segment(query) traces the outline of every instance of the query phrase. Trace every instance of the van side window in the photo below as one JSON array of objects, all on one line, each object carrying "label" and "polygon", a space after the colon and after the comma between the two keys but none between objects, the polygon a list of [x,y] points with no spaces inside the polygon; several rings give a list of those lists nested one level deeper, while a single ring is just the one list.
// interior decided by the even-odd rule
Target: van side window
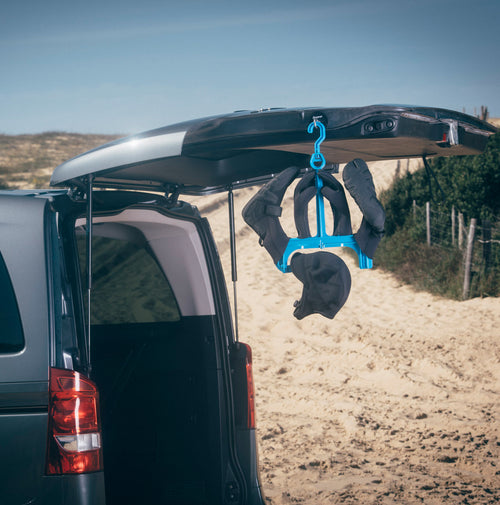
[{"label": "van side window", "polygon": [[[181,318],[178,306],[169,282],[146,244],[139,241],[131,241],[102,236],[93,236],[92,241],[92,269],[93,273],[91,319],[91,324],[113,324],[146,323],[177,321]],[[77,235],[80,257],[82,275],[85,271],[85,235]],[[82,284],[87,285],[84,277]]]},{"label": "van side window", "polygon": [[18,352],[24,348],[24,336],[16,298],[10,277],[2,255],[0,253],[0,353],[11,353]]}]

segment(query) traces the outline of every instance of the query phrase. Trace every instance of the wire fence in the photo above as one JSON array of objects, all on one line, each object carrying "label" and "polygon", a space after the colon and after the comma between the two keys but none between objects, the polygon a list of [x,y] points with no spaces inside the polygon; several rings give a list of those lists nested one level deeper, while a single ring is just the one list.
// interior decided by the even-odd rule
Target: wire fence
[{"label": "wire fence", "polygon": [[479,292],[483,294],[488,294],[488,290],[500,275],[500,216],[495,216],[491,219],[485,220],[474,218],[467,219],[453,207],[451,211],[445,211],[432,206],[428,201],[425,206],[419,206],[413,201],[413,232],[421,240],[426,240],[428,247],[438,247],[462,254],[462,267],[456,274],[463,276],[463,299],[469,298],[471,292]]}]

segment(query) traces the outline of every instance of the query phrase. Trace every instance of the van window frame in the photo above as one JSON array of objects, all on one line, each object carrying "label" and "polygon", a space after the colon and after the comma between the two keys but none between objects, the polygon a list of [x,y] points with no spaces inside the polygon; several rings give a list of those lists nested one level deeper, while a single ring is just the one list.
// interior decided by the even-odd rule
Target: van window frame
[{"label": "van window frame", "polygon": [[58,213],[51,213],[50,221],[46,225],[47,235],[46,239],[47,253],[47,265],[50,311],[51,355],[51,366],[75,370],[81,370],[81,348],[78,344],[75,315],[74,299],[67,264],[67,260],[64,250],[64,245],[59,228],[60,222]]},{"label": "van window frame", "polygon": [[[0,333],[0,354],[4,355],[9,354],[15,354],[20,352],[24,349],[26,344],[24,330],[15,291],[7,265],[0,250],[0,315],[4,307],[7,307],[5,320],[11,324],[5,325],[1,323],[2,330]],[[2,337],[7,334],[5,328],[9,328],[9,335],[15,335],[11,342],[3,339]]]}]

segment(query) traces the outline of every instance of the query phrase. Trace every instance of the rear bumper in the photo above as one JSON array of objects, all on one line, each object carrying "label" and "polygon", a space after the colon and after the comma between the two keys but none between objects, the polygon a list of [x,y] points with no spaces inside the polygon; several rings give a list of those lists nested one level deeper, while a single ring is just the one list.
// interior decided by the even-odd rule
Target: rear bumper
[{"label": "rear bumper", "polygon": [[64,505],[68,504],[75,505],[105,505],[106,501],[105,497],[104,476],[104,472],[96,472],[87,474],[44,477],[44,490],[43,497],[40,503],[44,505]]}]

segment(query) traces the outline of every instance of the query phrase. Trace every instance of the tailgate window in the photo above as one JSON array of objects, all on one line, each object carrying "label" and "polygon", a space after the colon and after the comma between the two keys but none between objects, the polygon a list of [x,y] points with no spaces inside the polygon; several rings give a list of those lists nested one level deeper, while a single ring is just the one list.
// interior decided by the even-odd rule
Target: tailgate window
[{"label": "tailgate window", "polygon": [[[146,323],[176,321],[180,319],[178,306],[169,283],[146,242],[138,239],[137,229],[132,241],[103,235],[106,230],[104,225],[92,239],[92,269],[93,273],[91,319],[91,324],[113,324]],[[86,245],[85,234],[77,232],[81,270],[85,272]]]}]

